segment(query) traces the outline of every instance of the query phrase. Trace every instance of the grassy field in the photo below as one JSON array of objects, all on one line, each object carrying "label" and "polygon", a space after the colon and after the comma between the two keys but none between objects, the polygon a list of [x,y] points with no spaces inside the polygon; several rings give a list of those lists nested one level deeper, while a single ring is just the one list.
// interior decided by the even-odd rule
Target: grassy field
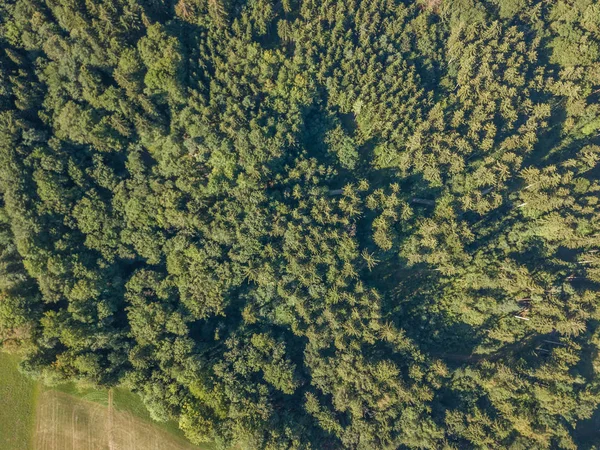
[{"label": "grassy field", "polygon": [[0,352],[0,450],[28,450],[33,449],[33,432],[35,424],[35,417],[36,405],[40,390],[40,386],[17,371],[18,357]]},{"label": "grassy field", "polygon": [[[184,440],[185,437],[182,431],[178,428],[177,423],[172,421],[166,422],[154,422],[151,417],[139,396],[125,389],[120,388],[112,389],[113,393],[113,406],[116,411],[128,413],[144,421],[152,423],[153,426],[169,433]],[[73,383],[69,383],[53,388],[56,390],[80,399],[108,406],[108,391],[91,388],[77,385]],[[209,445],[201,449],[211,449]]]},{"label": "grassy field", "polygon": [[154,424],[141,419],[128,412],[116,410],[113,401],[109,396],[107,405],[80,399],[55,390],[50,390],[42,393],[39,400],[35,436],[35,450],[196,450],[197,448],[170,433],[155,426]]},{"label": "grassy field", "polygon": [[138,396],[124,389],[103,390],[67,384],[50,389],[28,379],[18,371],[18,357],[0,352],[0,450],[211,450],[211,446],[196,447],[188,443],[175,422],[159,423],[153,422]]}]

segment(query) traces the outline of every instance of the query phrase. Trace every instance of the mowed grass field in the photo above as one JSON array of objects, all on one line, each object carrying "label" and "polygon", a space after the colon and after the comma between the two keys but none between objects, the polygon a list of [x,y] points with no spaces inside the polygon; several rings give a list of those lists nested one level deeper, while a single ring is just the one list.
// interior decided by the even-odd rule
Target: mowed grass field
[{"label": "mowed grass field", "polygon": [[[115,410],[127,413],[152,424],[153,426],[168,432],[185,441],[184,433],[179,428],[176,422],[171,421],[167,422],[154,422],[139,396],[126,389],[120,388],[112,389],[113,395],[113,406]],[[80,399],[108,406],[108,391],[83,386],[69,383],[53,388],[58,391]],[[202,446],[202,450],[211,450],[211,446]],[[197,449],[200,447],[193,447]]]},{"label": "mowed grass field", "polygon": [[124,389],[101,390],[68,384],[50,389],[30,380],[18,371],[18,357],[0,352],[0,450],[210,450],[213,446],[196,447],[187,442],[174,422],[160,423],[153,422],[138,396]]},{"label": "mowed grass field", "polygon": [[35,450],[197,450],[198,448],[191,445],[174,435],[139,418],[128,412],[119,411],[114,408],[111,399],[107,406],[78,398],[51,389],[42,393],[39,401],[35,434]]},{"label": "mowed grass field", "polygon": [[16,356],[0,352],[0,450],[33,450],[33,432],[35,428],[35,418],[37,399],[39,398],[40,388],[38,384],[21,374],[17,369],[19,358]]}]

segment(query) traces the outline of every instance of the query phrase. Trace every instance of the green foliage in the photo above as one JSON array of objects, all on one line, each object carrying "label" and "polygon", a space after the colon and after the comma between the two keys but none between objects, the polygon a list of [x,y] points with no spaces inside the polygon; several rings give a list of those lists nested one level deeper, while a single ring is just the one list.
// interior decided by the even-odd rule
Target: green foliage
[{"label": "green foliage", "polygon": [[140,396],[152,419],[174,420],[193,443],[212,442],[219,448],[303,449],[480,448],[584,448],[599,410],[600,231],[598,166],[600,162],[600,8],[594,0],[547,2],[528,0],[392,2],[388,0],[300,2],[181,0],[176,3],[111,1],[17,0],[0,4],[0,343],[22,349],[24,371],[46,382],[81,381],[107,387],[123,384]]}]

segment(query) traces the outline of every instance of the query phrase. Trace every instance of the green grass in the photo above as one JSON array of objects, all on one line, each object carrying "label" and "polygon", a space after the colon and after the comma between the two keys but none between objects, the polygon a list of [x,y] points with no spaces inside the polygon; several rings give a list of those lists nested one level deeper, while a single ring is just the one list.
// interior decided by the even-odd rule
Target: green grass
[{"label": "green grass", "polygon": [[37,399],[40,389],[39,384],[26,377],[18,371],[19,357],[5,353],[0,352],[0,450],[28,450],[34,448],[32,439],[34,430]]},{"label": "green grass", "polygon": [[[108,406],[108,390],[79,385],[74,383],[67,383],[52,387],[47,387],[29,379],[18,371],[19,357],[0,351],[0,450],[33,450],[33,437],[35,429],[35,416],[39,393],[45,390],[56,390],[70,395],[74,397]],[[140,419],[151,423],[158,428],[188,442],[183,433],[178,427],[176,422],[172,421],[162,423],[153,421],[139,396],[124,388],[115,388],[113,394],[113,405],[116,410],[127,412]],[[213,445],[204,445],[198,449],[207,450],[213,449]]]},{"label": "green grass", "polygon": [[[173,421],[163,422],[157,422],[153,420],[139,396],[124,388],[115,388],[113,391],[113,407],[118,410],[131,413],[134,416],[143,420],[151,423],[156,427],[176,436],[188,442],[184,434],[179,428],[177,423]],[[104,389],[99,389],[80,385],[73,383],[67,383],[51,388],[81,399],[97,403],[104,405],[108,405],[108,391]],[[205,450],[209,450],[213,448],[210,444],[206,444],[199,448]]]},{"label": "green grass", "polygon": [[[141,419],[152,423],[157,427],[187,441],[183,432],[179,428],[177,423],[173,421],[163,422],[157,422],[152,419],[148,411],[139,396],[126,389],[119,388],[114,389],[113,402],[115,409],[128,412]],[[203,446],[202,449],[208,449],[208,446]]]}]

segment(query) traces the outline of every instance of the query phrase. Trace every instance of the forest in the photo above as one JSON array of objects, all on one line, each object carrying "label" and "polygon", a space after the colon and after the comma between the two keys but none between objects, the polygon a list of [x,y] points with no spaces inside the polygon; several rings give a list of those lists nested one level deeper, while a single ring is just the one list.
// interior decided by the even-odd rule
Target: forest
[{"label": "forest", "polygon": [[155,421],[175,420],[192,444],[209,442],[221,449],[373,450],[382,449],[600,449],[600,1],[587,0],[0,0],[0,347],[22,356],[21,371],[48,385],[74,381],[100,387],[124,387],[139,395]]}]

